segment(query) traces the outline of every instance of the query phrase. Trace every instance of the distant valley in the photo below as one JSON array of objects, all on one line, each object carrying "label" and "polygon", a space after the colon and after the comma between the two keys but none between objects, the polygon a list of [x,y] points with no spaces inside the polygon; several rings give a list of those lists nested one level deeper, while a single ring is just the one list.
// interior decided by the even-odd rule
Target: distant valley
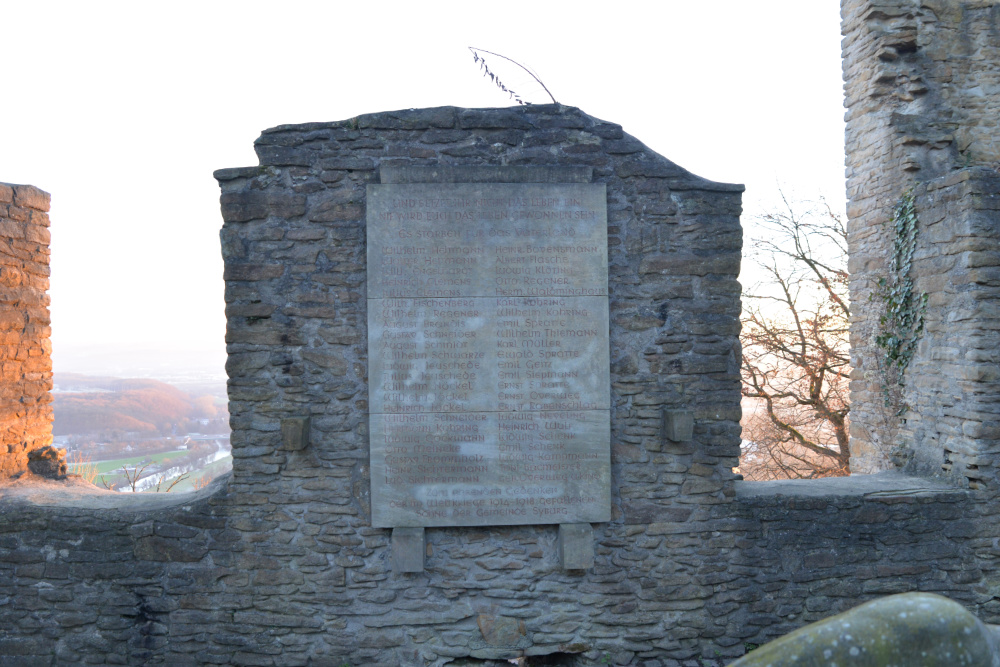
[{"label": "distant valley", "polygon": [[96,485],[120,491],[166,491],[170,486],[173,492],[189,491],[204,485],[214,477],[231,468],[230,433],[224,383],[207,381],[203,383],[184,382],[184,389],[156,379],[104,377],[72,373],[55,373],[53,399],[54,416],[53,433],[56,446],[67,448],[70,472],[82,475]]}]

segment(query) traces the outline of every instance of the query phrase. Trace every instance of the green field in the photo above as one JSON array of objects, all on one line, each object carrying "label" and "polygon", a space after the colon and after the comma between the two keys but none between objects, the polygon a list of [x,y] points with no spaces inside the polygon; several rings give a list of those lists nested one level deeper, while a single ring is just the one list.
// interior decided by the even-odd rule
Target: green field
[{"label": "green field", "polygon": [[102,478],[109,485],[117,484],[120,489],[128,484],[122,472],[123,465],[131,472],[137,467],[141,467],[148,464],[167,463],[172,459],[184,456],[188,451],[181,451],[172,451],[107,460],[81,464],[70,463],[68,472],[72,474],[79,474],[96,473],[93,481],[94,485],[99,487],[103,486]]},{"label": "green field", "polygon": [[180,493],[189,492],[194,490],[194,482],[207,473],[210,480],[229,471],[232,467],[232,456],[227,457],[214,462],[197,471],[192,472],[188,478],[180,482],[172,489],[171,493]]},{"label": "green field", "polygon": [[106,474],[113,473],[121,470],[122,466],[126,466],[129,470],[133,469],[136,465],[140,466],[148,464],[164,462],[176,458],[183,456],[189,452],[183,451],[172,451],[110,460],[93,462],[97,469],[98,474]]},{"label": "green field", "polygon": [[[110,485],[117,484],[117,488],[127,488],[127,482],[122,472],[123,465],[131,472],[138,466],[158,464],[169,464],[171,460],[187,455],[188,451],[182,450],[101,461],[95,461],[90,464],[91,470],[96,469],[96,476],[93,483],[99,487],[103,487],[102,478]],[[193,483],[207,472],[211,479],[231,469],[232,465],[232,457],[226,457],[189,474],[188,478],[180,482],[173,488],[172,492],[185,492],[194,490]],[[68,473],[77,474],[84,472],[79,465],[70,463]],[[163,487],[169,486],[170,480],[165,480]],[[145,492],[153,492],[152,488]],[[83,469],[88,467],[85,463]]]}]

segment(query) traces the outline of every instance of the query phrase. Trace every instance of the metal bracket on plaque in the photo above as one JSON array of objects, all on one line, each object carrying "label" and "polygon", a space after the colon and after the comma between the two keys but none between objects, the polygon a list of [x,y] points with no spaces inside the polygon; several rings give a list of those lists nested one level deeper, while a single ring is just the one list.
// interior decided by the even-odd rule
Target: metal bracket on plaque
[{"label": "metal bracket on plaque", "polygon": [[693,439],[693,435],[694,417],[692,412],[684,410],[664,410],[662,416],[662,431],[664,439],[674,442],[686,442]]},{"label": "metal bracket on plaque", "polygon": [[424,527],[395,527],[392,531],[391,544],[393,568],[396,573],[410,573],[423,572],[425,565],[426,543]]},{"label": "metal bracket on plaque", "polygon": [[562,566],[564,570],[586,570],[593,566],[595,553],[592,526],[588,523],[576,523],[574,524],[560,524],[558,536],[559,553]]}]

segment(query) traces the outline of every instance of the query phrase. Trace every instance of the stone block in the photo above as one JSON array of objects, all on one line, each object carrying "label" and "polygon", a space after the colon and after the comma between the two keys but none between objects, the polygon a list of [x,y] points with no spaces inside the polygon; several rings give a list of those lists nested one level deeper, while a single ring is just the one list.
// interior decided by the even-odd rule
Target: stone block
[{"label": "stone block", "polygon": [[45,477],[60,479],[66,476],[67,472],[66,454],[66,450],[50,446],[46,446],[39,449],[35,449],[28,454],[28,468],[35,474]]},{"label": "stone block", "polygon": [[[469,642],[469,646],[485,655],[492,649],[507,649],[508,651],[522,649],[530,646],[531,642],[527,634],[526,625],[523,619],[499,615],[487,614],[479,614],[476,621],[482,636],[481,642],[474,638]],[[501,656],[509,654],[502,651],[491,655]]]},{"label": "stone block", "polygon": [[465,166],[459,167],[437,166],[384,166],[380,173],[382,184],[425,183],[591,183],[593,170],[591,167],[519,167]]},{"label": "stone block", "polygon": [[14,204],[20,207],[28,208],[40,211],[50,211],[50,194],[38,188],[31,185],[16,185],[14,188]]},{"label": "stone block", "polygon": [[577,523],[575,524],[559,524],[558,540],[560,561],[564,570],[586,570],[594,565],[594,539],[592,526],[588,523]]},{"label": "stone block", "polygon": [[224,270],[224,279],[235,281],[256,281],[273,279],[282,276],[285,270],[283,266],[278,264],[227,264]]},{"label": "stone block", "polygon": [[302,195],[285,193],[266,193],[258,191],[247,190],[238,192],[224,193],[220,199],[222,216],[226,222],[247,222],[254,220],[263,219],[271,215],[287,218],[301,215],[305,212],[306,202],[306,197]]},{"label": "stone block", "polygon": [[662,416],[662,431],[663,437],[666,441],[675,442],[687,442],[693,439],[694,414],[690,411],[684,410],[664,410]]},{"label": "stone block", "polygon": [[392,530],[391,544],[393,564],[393,570],[398,573],[411,573],[422,572],[424,569],[426,548],[425,531],[423,527],[397,527]]},{"label": "stone block", "polygon": [[310,417],[293,417],[281,419],[282,449],[288,451],[299,451],[304,449],[308,446],[310,438]]}]

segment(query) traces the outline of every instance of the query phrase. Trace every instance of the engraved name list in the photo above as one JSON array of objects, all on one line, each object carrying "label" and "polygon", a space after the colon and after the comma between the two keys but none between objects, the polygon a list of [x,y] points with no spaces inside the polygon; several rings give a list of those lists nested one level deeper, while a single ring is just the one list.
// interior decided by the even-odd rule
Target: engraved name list
[{"label": "engraved name list", "polygon": [[606,210],[604,185],[591,184],[389,184],[368,186],[368,311],[372,510],[375,527],[485,525],[596,522],[610,519],[609,387]]}]

